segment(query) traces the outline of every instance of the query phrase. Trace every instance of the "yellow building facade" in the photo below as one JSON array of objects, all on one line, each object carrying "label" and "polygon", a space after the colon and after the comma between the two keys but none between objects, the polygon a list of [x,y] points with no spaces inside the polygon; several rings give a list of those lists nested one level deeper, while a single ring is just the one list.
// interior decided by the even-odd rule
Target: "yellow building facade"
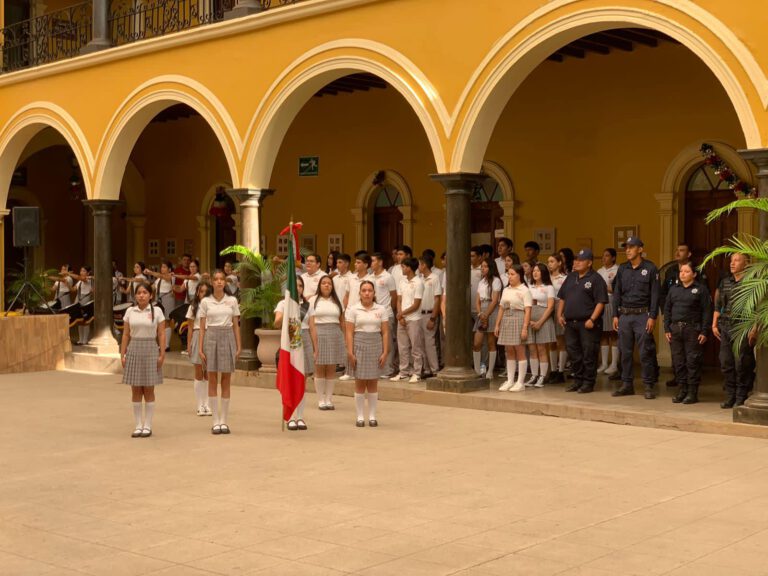
[{"label": "yellow building facade", "polygon": [[[291,218],[304,222],[303,241],[324,255],[338,242],[349,253],[362,248],[389,249],[395,240],[423,249],[459,251],[450,238],[461,235],[464,246],[506,234],[519,246],[533,238],[549,238],[552,248],[610,247],[630,228],[645,240],[648,256],[659,265],[670,260],[676,243],[693,234],[698,256],[723,241],[702,228],[701,212],[736,195],[709,173],[711,191],[702,189],[702,143],[709,143],[743,182],[758,185],[757,168],[736,151],[768,147],[768,17],[761,1],[675,0],[340,0],[272,1],[270,8],[255,12],[255,0],[226,5],[200,0],[187,29],[162,33],[145,17],[147,8],[172,5],[158,0],[131,16],[129,3],[104,16],[105,0],[94,0],[84,54],[45,63],[32,47],[21,61],[10,48],[7,10],[3,73],[0,82],[0,214],[6,214],[5,271],[19,263],[20,253],[10,245],[8,210],[16,206],[40,206],[43,244],[33,252],[35,268],[96,263],[98,277],[107,258],[126,271],[138,259],[152,266],[190,250],[207,270],[216,265],[218,248],[233,240],[274,255],[278,233]],[[450,197],[457,187],[431,175],[473,174],[470,211],[452,211]],[[209,214],[216,193],[237,190],[227,202],[233,216],[227,224]],[[744,211],[720,231],[757,232],[756,215]],[[119,25],[127,12],[142,39],[129,42]],[[300,161],[319,160],[317,175],[300,175]],[[60,2],[37,17],[69,6]],[[100,226],[110,228],[106,246]]]}]

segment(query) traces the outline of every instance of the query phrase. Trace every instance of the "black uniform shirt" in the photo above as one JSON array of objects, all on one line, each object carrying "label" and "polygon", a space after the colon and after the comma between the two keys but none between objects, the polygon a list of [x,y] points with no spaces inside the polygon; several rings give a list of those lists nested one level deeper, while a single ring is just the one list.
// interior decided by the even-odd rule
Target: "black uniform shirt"
[{"label": "black uniform shirt", "polygon": [[[660,285],[659,300],[659,305],[661,310],[665,309],[666,298],[672,286],[679,284],[679,264],[675,263],[668,268]],[[707,277],[705,272],[702,270],[698,272],[695,280],[705,285],[707,282]]]},{"label": "black uniform shirt", "polygon": [[563,314],[566,320],[572,320],[585,321],[591,317],[598,303],[608,304],[608,293],[604,278],[590,268],[581,279],[576,271],[568,274],[556,297],[565,301]]},{"label": "black uniform shirt", "polygon": [[701,334],[706,334],[712,321],[712,305],[710,295],[706,285],[698,282],[694,282],[686,288],[682,283],[674,284],[670,289],[665,303],[664,316],[664,332],[671,332],[671,323],[684,322],[695,326]]},{"label": "black uniform shirt", "polygon": [[722,318],[726,320],[730,319],[734,291],[740,282],[735,279],[733,275],[730,275],[723,279],[722,279],[718,287],[717,298],[715,305],[716,310],[720,312]]},{"label": "black uniform shirt", "polygon": [[613,308],[615,318],[620,316],[619,308],[648,308],[649,317],[655,319],[658,313],[658,300],[659,290],[658,271],[655,265],[648,260],[643,259],[637,267],[633,268],[631,262],[626,262],[620,265],[616,275],[615,283]]}]

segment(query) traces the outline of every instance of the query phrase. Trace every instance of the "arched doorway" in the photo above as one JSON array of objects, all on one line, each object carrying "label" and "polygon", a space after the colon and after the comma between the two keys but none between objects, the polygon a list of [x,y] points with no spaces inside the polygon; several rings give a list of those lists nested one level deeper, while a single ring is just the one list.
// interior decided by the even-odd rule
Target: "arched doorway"
[{"label": "arched doorway", "polygon": [[224,187],[218,187],[208,212],[210,227],[210,244],[212,251],[210,255],[211,268],[222,269],[226,261],[233,262],[237,259],[233,255],[222,256],[221,252],[226,248],[235,244],[237,240],[236,222],[235,218],[236,214],[235,203],[225,192]]},{"label": "arched doorway", "polygon": [[373,251],[389,254],[394,247],[403,244],[403,215],[400,209],[403,204],[402,196],[395,186],[386,183],[381,185],[379,192],[375,200],[373,212]]}]

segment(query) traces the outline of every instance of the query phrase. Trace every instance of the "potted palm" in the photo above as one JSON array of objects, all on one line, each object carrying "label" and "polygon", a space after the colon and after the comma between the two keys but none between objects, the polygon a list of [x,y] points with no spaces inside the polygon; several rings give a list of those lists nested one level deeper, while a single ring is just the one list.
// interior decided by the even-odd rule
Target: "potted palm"
[{"label": "potted palm", "polygon": [[274,328],[274,310],[280,300],[284,298],[284,287],[286,275],[285,263],[278,262],[274,259],[256,252],[242,245],[233,245],[222,251],[222,255],[235,254],[241,258],[235,267],[239,274],[241,283],[240,302],[241,315],[243,319],[254,319],[256,324],[255,333],[258,339],[256,352],[263,370],[274,370],[276,365],[275,359],[280,346],[280,331]]}]

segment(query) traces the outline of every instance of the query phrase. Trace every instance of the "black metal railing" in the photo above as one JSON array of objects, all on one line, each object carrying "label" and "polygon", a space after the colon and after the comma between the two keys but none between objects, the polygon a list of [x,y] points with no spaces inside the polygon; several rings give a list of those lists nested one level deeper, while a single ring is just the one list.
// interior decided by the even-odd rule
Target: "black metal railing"
[{"label": "black metal railing", "polygon": [[2,71],[7,72],[35,66],[75,56],[90,41],[92,32],[92,9],[89,1],[10,25],[1,29],[2,44],[0,48],[2,55]]}]

